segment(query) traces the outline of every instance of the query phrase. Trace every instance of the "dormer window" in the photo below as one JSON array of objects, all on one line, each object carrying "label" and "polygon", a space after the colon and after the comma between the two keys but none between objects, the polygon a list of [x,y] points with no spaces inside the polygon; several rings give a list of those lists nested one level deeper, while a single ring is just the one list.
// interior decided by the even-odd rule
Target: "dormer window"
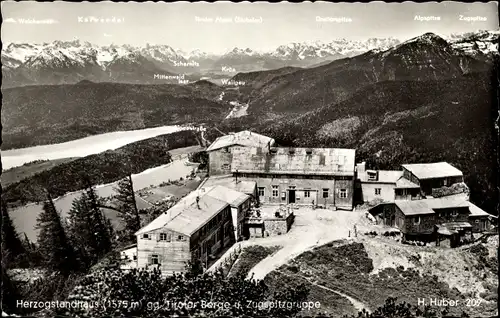
[{"label": "dormer window", "polygon": [[368,179],[369,180],[377,180],[377,172],[373,170],[369,170],[367,171]]},{"label": "dormer window", "polygon": [[308,155],[312,155],[312,149],[306,149],[306,154]]}]

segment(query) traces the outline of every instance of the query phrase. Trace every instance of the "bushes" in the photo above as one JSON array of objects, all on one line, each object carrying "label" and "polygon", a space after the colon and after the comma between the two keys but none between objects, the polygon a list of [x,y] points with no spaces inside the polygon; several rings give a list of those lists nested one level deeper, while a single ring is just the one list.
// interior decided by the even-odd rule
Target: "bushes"
[{"label": "bushes", "polygon": [[476,269],[481,270],[489,269],[495,272],[498,271],[498,258],[494,257],[489,257],[489,253],[488,250],[483,244],[479,243],[470,247],[468,250],[477,257],[478,263],[479,264],[475,265]]},{"label": "bushes", "polygon": [[[68,316],[91,317],[129,316],[136,317],[169,317],[173,316],[190,317],[254,317],[258,316],[275,317],[293,317],[301,310],[297,308],[257,308],[247,305],[249,300],[256,303],[268,300],[273,300],[295,302],[301,302],[307,299],[309,291],[303,284],[293,287],[283,286],[276,290],[271,290],[263,281],[246,280],[241,274],[227,279],[221,273],[196,275],[192,273],[188,275],[176,275],[165,278],[161,278],[161,273],[156,269],[152,271],[142,270],[135,270],[125,273],[119,270],[107,270],[94,273],[83,278],[80,285],[76,287],[67,300],[72,301],[97,301],[102,302],[109,300],[126,301],[130,304],[140,304],[136,306],[113,306],[90,308],[88,310],[70,309],[70,312],[59,312]],[[228,302],[230,307],[213,306],[203,309],[200,305],[202,301],[215,303]],[[191,309],[177,304],[188,302],[198,305]],[[177,305],[167,305],[165,301]]]},{"label": "bushes", "polygon": [[256,245],[244,248],[239,256],[237,261],[234,265],[229,274],[229,278],[230,277],[241,274],[246,276],[250,271],[256,264],[281,248],[281,246],[265,247]]},{"label": "bushes", "polygon": [[[362,243],[350,243],[335,247],[323,246],[302,254],[295,259],[292,265],[288,265],[281,270],[293,275],[293,270],[300,268],[300,273],[308,272],[312,275],[311,280],[320,282],[325,287],[340,291],[364,303],[369,307],[373,309],[383,304],[387,298],[396,296],[401,297],[401,301],[405,301],[416,305],[418,298],[438,298],[463,299],[463,295],[456,288],[451,288],[438,277],[419,273],[416,269],[400,267],[396,268],[387,267],[380,270],[376,273],[372,272],[374,267],[372,261],[368,256]],[[412,261],[420,261],[418,254]],[[461,310],[466,308],[458,307],[453,310]],[[372,316],[376,317],[389,317],[387,316]],[[464,307],[466,302],[461,301]]]},{"label": "bushes", "polygon": [[345,245],[333,247],[325,246],[320,246],[312,251],[308,251],[302,254],[297,258],[297,262],[303,262],[311,266],[322,265],[326,265],[334,270],[347,271],[354,273],[362,272],[363,273],[370,273],[373,269],[373,264],[366,251],[362,243],[353,243]]}]

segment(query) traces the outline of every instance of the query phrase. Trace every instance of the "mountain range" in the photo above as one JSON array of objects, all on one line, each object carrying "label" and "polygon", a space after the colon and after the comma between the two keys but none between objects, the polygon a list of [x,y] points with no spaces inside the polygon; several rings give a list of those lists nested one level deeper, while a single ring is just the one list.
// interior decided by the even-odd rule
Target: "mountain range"
[{"label": "mountain range", "polygon": [[[213,78],[230,77],[238,73],[276,69],[284,67],[314,67],[327,64],[332,61],[355,56],[371,51],[386,50],[401,44],[399,40],[392,38],[372,38],[365,41],[354,41],[343,39],[338,39],[327,43],[318,41],[313,42],[293,43],[282,45],[268,52],[260,52],[250,49],[235,48],[223,54],[212,54],[196,50],[188,52],[173,48],[168,45],[147,45],[143,47],[136,47],[129,45],[117,45],[101,46],[77,40],[71,41],[55,41],[51,43],[36,44],[16,43],[5,44],[1,53],[4,87],[44,84],[50,85],[76,83],[84,79],[99,82],[135,83],[140,84],[178,83],[178,79],[173,78],[160,80],[154,77],[155,74],[170,76],[185,74],[186,81],[195,81],[208,76]],[[464,53],[476,59],[489,60],[498,52],[498,40],[499,34],[496,30],[451,35],[448,39],[453,49]]]}]

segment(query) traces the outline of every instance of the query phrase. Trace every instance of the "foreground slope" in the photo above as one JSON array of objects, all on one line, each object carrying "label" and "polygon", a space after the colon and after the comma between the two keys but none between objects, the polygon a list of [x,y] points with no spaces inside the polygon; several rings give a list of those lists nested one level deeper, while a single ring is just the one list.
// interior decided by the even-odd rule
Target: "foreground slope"
[{"label": "foreground slope", "polygon": [[[327,313],[336,316],[353,313],[355,304],[361,304],[371,312],[383,304],[388,297],[396,297],[400,300],[417,306],[419,298],[424,299],[428,305],[431,299],[450,299],[460,301],[457,306],[446,308],[451,315],[459,316],[464,312],[475,317],[487,317],[497,314],[498,282],[496,275],[498,268],[498,257],[495,252],[498,245],[498,235],[483,243],[458,249],[442,249],[434,247],[418,247],[405,245],[387,238],[383,239],[360,237],[357,242],[336,241],[304,253],[267,276],[265,280],[272,285],[295,285],[306,282],[312,290],[309,301],[318,301],[323,305],[316,313]],[[468,306],[468,299],[474,299],[476,304]],[[338,292],[346,296],[338,300]],[[434,308],[440,311],[446,307]],[[319,288],[321,292],[313,292]]]}]

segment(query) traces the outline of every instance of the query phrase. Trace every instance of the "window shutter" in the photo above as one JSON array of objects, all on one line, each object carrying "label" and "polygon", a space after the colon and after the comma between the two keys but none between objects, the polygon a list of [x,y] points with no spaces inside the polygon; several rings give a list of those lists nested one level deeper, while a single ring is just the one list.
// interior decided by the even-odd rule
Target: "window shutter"
[{"label": "window shutter", "polygon": [[152,264],[152,255],[150,255],[152,254],[148,255],[148,264]]}]

